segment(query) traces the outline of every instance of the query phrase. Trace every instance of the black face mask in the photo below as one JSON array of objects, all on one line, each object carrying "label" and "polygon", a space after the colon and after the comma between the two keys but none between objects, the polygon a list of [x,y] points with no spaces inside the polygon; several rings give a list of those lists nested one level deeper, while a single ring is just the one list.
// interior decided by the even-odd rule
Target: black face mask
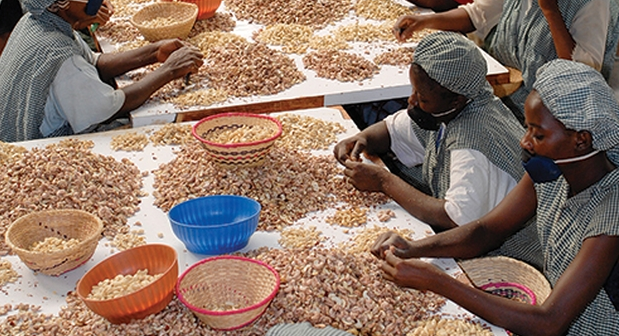
[{"label": "black face mask", "polygon": [[437,131],[439,128],[440,124],[436,118],[429,113],[425,112],[418,107],[411,106],[409,105],[407,112],[412,121],[419,127],[424,130]]},{"label": "black face mask", "polygon": [[[437,118],[442,118],[447,116],[458,111],[457,107],[444,112],[433,114],[427,113],[417,106],[412,106],[408,105],[407,112],[410,118],[422,129],[432,131],[437,131],[440,126],[440,122]],[[469,104],[473,99],[469,99],[465,102],[465,106]]]}]

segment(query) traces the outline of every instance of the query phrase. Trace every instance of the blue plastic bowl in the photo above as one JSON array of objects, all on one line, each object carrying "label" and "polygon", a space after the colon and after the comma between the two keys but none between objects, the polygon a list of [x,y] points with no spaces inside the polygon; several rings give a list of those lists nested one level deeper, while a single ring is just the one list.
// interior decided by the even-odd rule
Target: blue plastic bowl
[{"label": "blue plastic bowl", "polygon": [[168,216],[174,233],[185,245],[188,250],[196,254],[215,255],[233,252],[242,249],[247,245],[250,238],[257,228],[261,206],[257,201],[243,196],[229,195],[215,195],[192,199],[175,205],[169,212]]}]

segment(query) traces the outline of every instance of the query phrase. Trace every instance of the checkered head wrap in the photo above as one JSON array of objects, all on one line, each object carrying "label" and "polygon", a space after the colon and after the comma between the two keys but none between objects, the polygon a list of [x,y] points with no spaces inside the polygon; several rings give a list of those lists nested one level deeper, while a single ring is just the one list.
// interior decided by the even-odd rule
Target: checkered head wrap
[{"label": "checkered head wrap", "polygon": [[555,118],[563,123],[566,128],[578,131],[587,130],[592,134],[593,148],[606,152],[609,158],[614,164],[619,164],[619,104],[615,98],[612,90],[599,72],[592,68],[579,62],[557,59],[545,64],[537,71],[536,80],[533,87],[539,94],[544,104],[551,112]]},{"label": "checkered head wrap", "polygon": [[415,51],[413,63],[417,64],[423,68],[428,75],[442,86],[453,92],[472,99],[491,88],[486,79],[487,71],[487,63],[474,43],[459,33],[439,31],[426,36],[419,43]]}]

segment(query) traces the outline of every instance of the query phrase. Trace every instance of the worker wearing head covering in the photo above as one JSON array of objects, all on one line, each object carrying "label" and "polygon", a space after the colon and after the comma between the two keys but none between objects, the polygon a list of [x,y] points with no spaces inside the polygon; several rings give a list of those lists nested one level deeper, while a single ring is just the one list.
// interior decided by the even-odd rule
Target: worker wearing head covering
[{"label": "worker wearing head covering", "polygon": [[[615,168],[598,181],[574,196],[569,183],[562,175],[554,175],[532,170],[530,174],[534,181],[537,174],[552,180],[535,185],[538,198],[538,209],[537,224],[545,262],[544,272],[550,283],[554,286],[578,254],[584,241],[589,238],[602,235],[619,236],[619,169],[615,169],[619,165],[619,105],[614,96],[613,92],[598,72],[588,66],[566,60],[556,60],[540,68],[533,89],[537,91],[543,103],[556,119],[564,125],[566,129],[578,132],[588,132],[592,140],[590,152],[577,157],[550,160],[551,165],[560,168],[571,162],[577,162],[597,153],[603,153]],[[569,335],[619,335],[619,329],[619,283],[619,266],[615,265],[614,284],[608,283],[605,290],[600,290],[595,298],[569,329]],[[610,299],[611,293],[615,295],[615,308]],[[553,169],[540,169],[546,171]]]},{"label": "worker wearing head covering", "polygon": [[[23,0],[28,13],[18,22],[0,58],[0,137],[0,141],[11,142],[93,131],[98,125],[120,117],[126,117],[130,111],[142,104],[152,93],[165,84],[190,72],[195,72],[202,63],[202,55],[197,49],[185,46],[178,40],[160,41],[136,50],[115,54],[94,54],[74,29],[88,28],[93,23],[105,24],[113,11],[104,0]],[[117,90],[104,82],[131,70],[157,62],[164,62],[159,69],[139,81]]]},{"label": "worker wearing head covering", "polygon": [[[520,150],[518,143],[525,131],[506,106],[495,96],[485,77],[487,70],[486,62],[474,44],[460,34],[449,32],[436,32],[425,37],[416,48],[410,74],[413,92],[410,98],[408,111],[401,111],[370,127],[353,137],[340,142],[335,149],[336,158],[347,167],[345,173],[356,187],[362,190],[381,191],[391,197],[413,215],[440,231],[473,221],[493,209],[516,184],[524,172],[519,162]],[[394,154],[405,178],[414,179],[416,170],[421,166],[421,181],[429,187],[429,195],[424,194],[397,176],[377,166],[356,161],[362,151],[375,155],[380,155],[391,150]]]},{"label": "worker wearing head covering", "polygon": [[[0,94],[3,98],[0,102],[0,140],[10,142],[38,138],[42,137],[39,127],[43,120],[43,113],[49,87],[62,63],[73,55],[78,54],[93,63],[92,54],[80,48],[79,41],[73,34],[71,25],[58,16],[45,9],[53,4],[54,0],[24,0],[23,4],[28,12],[17,25],[12,33],[13,38],[8,44],[0,58]],[[34,48],[34,45],[41,45],[44,40],[44,47]]]},{"label": "worker wearing head covering", "polygon": [[[520,143],[523,150],[522,162],[527,172],[518,184],[491,213],[465,226],[412,242],[405,240],[393,232],[382,235],[372,247],[372,254],[384,260],[382,267],[386,278],[404,286],[431,291],[444,296],[487,321],[520,335],[619,335],[619,207],[619,175],[617,151],[619,147],[619,106],[612,91],[598,71],[581,63],[559,59],[542,66],[537,73],[537,79],[525,105],[527,130]],[[536,229],[542,247],[543,273],[552,286],[550,293],[537,292],[538,303],[533,305],[494,295],[461,283],[435,267],[418,259],[425,256],[440,257],[470,258],[480,255],[500,243],[526,224],[532,216],[537,216]],[[507,277],[498,281],[517,282],[517,277]]]},{"label": "worker wearing head covering", "polygon": [[504,65],[519,70],[522,74],[522,85],[504,98],[520,121],[524,119],[524,102],[534,83],[536,70],[545,63],[556,58],[570,59],[590,65],[600,71],[608,81],[610,77],[619,41],[619,3],[615,0],[530,1],[520,0],[477,0],[471,3],[444,13],[434,13],[427,15],[403,15],[397,22],[395,27],[396,37],[400,40],[405,40],[415,32],[425,28],[472,33],[483,40],[484,46],[491,55]]}]

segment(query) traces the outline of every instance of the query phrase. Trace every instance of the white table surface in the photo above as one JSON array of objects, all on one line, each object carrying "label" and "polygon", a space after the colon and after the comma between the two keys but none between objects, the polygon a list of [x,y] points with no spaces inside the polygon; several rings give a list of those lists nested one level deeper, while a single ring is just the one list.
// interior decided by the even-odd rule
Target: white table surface
[{"label": "white table surface", "polygon": [[[182,110],[169,103],[156,103],[148,102],[132,112],[131,116],[134,127],[174,121],[178,113],[238,106],[239,112],[243,112],[243,105],[281,101],[309,97],[324,97],[324,106],[329,106],[358,103],[397,98],[408,97],[412,89],[408,76],[408,67],[399,67],[387,65],[381,66],[380,72],[371,78],[362,81],[344,82],[317,77],[315,72],[304,68],[302,60],[303,55],[295,54],[286,54],[295,61],[298,69],[304,73],[307,79],[282,92],[272,95],[265,95],[237,98],[231,98],[224,102],[206,106],[198,106]],[[351,43],[353,49],[343,51],[359,55],[371,61],[376,56],[390,49],[395,49],[401,47],[415,47],[417,43],[401,43],[381,41],[370,43],[363,43],[359,42]],[[355,23],[364,24],[380,24],[384,22],[361,18],[355,15],[352,9],[350,14],[342,20],[316,32],[316,35],[328,35],[338,27]],[[264,26],[257,24],[253,24],[243,20],[238,20],[235,29],[231,32],[247,39],[251,43],[253,33]],[[488,76],[504,74],[508,73],[507,69],[483,50],[479,49],[486,60],[488,65]],[[104,51],[109,52],[115,50],[115,46],[108,41],[100,40],[101,44]],[[228,12],[224,0],[217,12]],[[395,1],[412,8],[416,7],[403,0]],[[416,9],[422,13],[429,13],[430,10]],[[269,45],[273,49],[282,49],[279,47]]]},{"label": "white table surface", "polygon": [[[12,263],[14,268],[21,276],[16,283],[9,283],[0,289],[0,306],[9,303],[14,305],[22,303],[40,306],[43,313],[54,314],[59,312],[61,306],[66,305],[65,300],[66,293],[75,289],[76,282],[91,268],[99,262],[114,253],[109,245],[110,240],[101,239],[93,257],[84,265],[57,277],[34,273],[14,255],[4,257]],[[175,248],[178,254],[179,274],[196,262],[208,257],[188,252],[182,242],[176,238],[172,231],[165,212],[154,205],[153,188],[154,174],[149,174],[143,181],[143,188],[149,195],[140,199],[139,209],[128,221],[132,230],[143,229],[147,243],[165,243]],[[151,142],[143,151],[136,152],[114,151],[109,147],[112,137],[128,131],[136,131],[142,133],[160,128],[160,124],[126,130],[121,130],[70,137],[82,140],[92,140],[95,145],[92,152],[113,157],[117,159],[128,158],[142,171],[151,172],[174,158],[177,146],[153,146]],[[371,227],[375,225],[387,226],[391,228],[412,229],[415,233],[413,238],[417,240],[433,233],[430,227],[409,214],[393,201],[375,209],[370,209],[366,226]],[[321,213],[309,215],[296,222],[293,226],[313,225],[329,239],[324,244],[329,247],[351,238],[341,231],[347,228],[327,224],[324,219],[335,212],[334,208]],[[318,108],[290,112],[341,123],[346,128],[346,133],[338,135],[338,141],[359,132],[352,120],[344,119],[339,110],[331,108]],[[242,251],[253,250],[263,246],[281,248],[278,242],[280,235],[278,231],[268,232],[257,231],[251,238],[248,245]],[[440,314],[462,318],[466,317],[490,326],[495,335],[507,335],[503,329],[493,326],[471,314],[448,299]],[[449,258],[428,259],[454,277],[462,272],[454,260]],[[67,138],[54,138],[15,143],[28,149],[39,147],[58,142]],[[378,222],[374,213],[381,209],[392,209],[397,215],[386,223]],[[333,144],[329,150],[312,152],[316,155],[332,155]],[[138,227],[131,225],[139,221],[144,225]],[[163,238],[158,237],[162,232]]]}]

